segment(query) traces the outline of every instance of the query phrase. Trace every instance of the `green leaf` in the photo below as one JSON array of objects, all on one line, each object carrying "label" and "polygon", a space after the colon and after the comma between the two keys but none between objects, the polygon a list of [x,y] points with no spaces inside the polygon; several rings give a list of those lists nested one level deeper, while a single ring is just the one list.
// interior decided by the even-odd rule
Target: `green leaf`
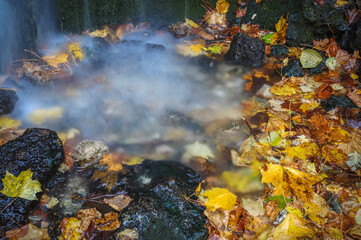
[{"label": "green leaf", "polygon": [[276,201],[277,204],[279,209],[282,209],[286,207],[286,203],[288,203],[292,202],[292,199],[286,198],[283,197],[285,196],[269,196],[271,197],[266,197],[265,199],[265,203],[269,203],[267,202],[274,200],[272,201]]},{"label": "green leaf", "polygon": [[272,36],[276,33],[271,33],[267,34],[261,37],[261,39],[265,41],[266,44],[271,44],[272,42],[272,38],[271,40]]},{"label": "green leaf", "polygon": [[218,45],[213,45],[215,46],[206,47],[208,48],[203,48],[204,50],[209,52],[213,54],[221,54],[222,47]]},{"label": "green leaf", "polygon": [[9,197],[18,197],[29,200],[37,200],[36,195],[36,193],[41,192],[41,186],[40,182],[36,180],[32,180],[31,178],[33,174],[29,168],[28,170],[24,171],[22,171],[18,177],[16,177],[12,174],[7,171],[6,170],[6,175],[2,180],[4,186],[2,190],[0,192],[1,193]]}]

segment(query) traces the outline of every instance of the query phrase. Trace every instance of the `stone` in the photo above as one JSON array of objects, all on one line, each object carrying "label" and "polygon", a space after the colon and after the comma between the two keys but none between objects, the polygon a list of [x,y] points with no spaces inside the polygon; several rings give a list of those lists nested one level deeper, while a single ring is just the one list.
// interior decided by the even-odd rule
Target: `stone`
[{"label": "stone", "polygon": [[[58,167],[64,161],[64,152],[62,143],[55,132],[47,129],[34,128],[32,129],[28,129],[19,137],[14,140],[8,142],[0,147],[0,179],[4,178],[7,170],[8,171],[17,177],[23,171],[30,169],[33,173],[32,180],[38,180],[42,186],[45,186],[50,179],[55,173]],[[0,209],[4,211],[0,215],[0,237],[3,237],[6,231],[19,226],[16,224],[22,224],[26,222],[28,214],[32,211],[38,202],[37,200],[32,201],[20,198],[16,199],[0,194]],[[0,180],[0,189],[3,189],[3,182]],[[41,194],[39,193],[38,199],[40,199]]]},{"label": "stone", "polygon": [[16,104],[19,99],[15,91],[11,89],[0,88],[0,115],[6,114],[10,114],[14,109]]},{"label": "stone", "polygon": [[265,48],[265,44],[262,40],[251,37],[245,33],[239,33],[234,36],[229,49],[224,58],[225,61],[229,63],[238,64],[250,67],[259,67],[263,66],[266,62]]},{"label": "stone", "polygon": [[77,145],[71,155],[71,156],[74,160],[74,162],[79,163],[81,167],[85,168],[96,164],[102,159],[103,155],[109,152],[109,148],[102,142],[100,141],[84,140]]}]

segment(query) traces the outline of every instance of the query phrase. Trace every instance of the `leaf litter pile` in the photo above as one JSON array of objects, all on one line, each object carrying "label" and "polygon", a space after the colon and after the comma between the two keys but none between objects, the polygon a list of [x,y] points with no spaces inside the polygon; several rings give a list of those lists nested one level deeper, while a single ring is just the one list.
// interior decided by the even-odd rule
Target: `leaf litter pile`
[{"label": "leaf litter pile", "polygon": [[[276,25],[276,32],[261,29],[256,25],[246,24],[229,27],[226,15],[230,4],[225,0],[219,0],[214,9],[206,3],[207,11],[203,19],[198,22],[188,19],[169,28],[179,38],[188,37],[179,40],[175,48],[177,53],[190,58],[206,57],[220,62],[229,49],[233,36],[238,33],[245,33],[254,38],[262,39],[266,44],[267,63],[262,67],[253,69],[243,76],[243,90],[252,96],[239,102],[244,114],[235,120],[219,120],[202,126],[206,135],[214,140],[212,145],[196,141],[185,145],[182,160],[200,172],[205,178],[194,193],[198,198],[197,203],[205,207],[204,213],[208,220],[209,239],[296,239],[306,237],[312,239],[355,239],[361,237],[361,133],[360,126],[361,92],[357,72],[360,62],[359,52],[350,53],[339,48],[334,39],[329,38],[313,42],[313,46],[301,47],[289,47],[285,46],[288,16],[282,16]],[[21,66],[12,72],[15,79],[25,76],[34,81],[43,83],[51,80],[68,81],[79,63],[87,58],[80,41],[75,41],[73,36],[56,54],[43,56],[33,60],[23,60]],[[123,195],[104,198],[103,203],[116,210],[102,216],[95,208],[80,210],[76,216],[63,219],[61,223],[62,239],[81,239],[91,224],[101,231],[115,230],[121,226],[116,214],[126,207],[132,199]],[[40,184],[31,179],[32,174],[29,169],[18,176],[7,173],[1,194],[15,198],[36,199],[35,193],[40,191]],[[103,156],[101,161],[110,167],[106,173],[101,172],[93,177],[100,179],[111,187],[114,182],[113,172],[121,171],[123,164],[139,164],[146,156],[128,155],[117,150]],[[144,23],[136,26],[129,24],[83,33],[91,37],[104,39],[109,45],[116,45],[125,35],[150,28],[148,24]],[[46,121],[60,119],[64,111],[60,106],[46,109],[37,109],[28,117],[33,124],[41,124]],[[80,130],[72,129],[60,133],[67,155],[65,168],[70,169],[74,163],[71,154]],[[47,231],[30,224],[7,233],[8,237],[14,239],[34,234],[40,239],[48,239]],[[21,125],[19,121],[1,116],[2,136],[0,144],[4,144]],[[295,76],[288,74],[289,65],[295,60],[299,60],[302,66],[302,74]],[[50,206],[57,204],[57,199],[50,199],[44,194],[41,203]],[[126,239],[137,239],[136,231],[122,231]],[[246,12],[239,8],[235,13],[241,18]],[[224,138],[237,138],[228,141],[239,144],[226,144]],[[311,74],[316,67],[321,69],[318,74]],[[197,113],[189,113],[193,118],[197,119]],[[172,133],[174,138],[184,133]],[[283,50],[282,54],[275,53],[279,48]],[[342,5],[345,1],[336,1]],[[241,137],[246,132],[247,138]],[[201,111],[202,116],[208,115]]]}]

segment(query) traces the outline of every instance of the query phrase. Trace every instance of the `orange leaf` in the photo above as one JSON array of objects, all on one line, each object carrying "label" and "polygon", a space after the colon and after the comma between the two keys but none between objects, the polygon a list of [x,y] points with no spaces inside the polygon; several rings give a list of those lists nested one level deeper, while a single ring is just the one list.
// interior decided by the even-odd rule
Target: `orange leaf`
[{"label": "orange leaf", "polygon": [[120,223],[118,219],[118,214],[114,212],[111,212],[104,215],[104,218],[96,219],[93,220],[94,223],[96,228],[100,231],[112,231],[117,229],[120,227]]},{"label": "orange leaf", "polygon": [[218,0],[216,4],[216,9],[218,13],[226,14],[228,12],[229,8],[229,4],[227,0]]},{"label": "orange leaf", "polygon": [[338,164],[344,163],[348,158],[346,154],[340,149],[336,148],[336,146],[331,145],[327,145],[322,148],[322,154],[325,158],[327,161],[332,162]]}]

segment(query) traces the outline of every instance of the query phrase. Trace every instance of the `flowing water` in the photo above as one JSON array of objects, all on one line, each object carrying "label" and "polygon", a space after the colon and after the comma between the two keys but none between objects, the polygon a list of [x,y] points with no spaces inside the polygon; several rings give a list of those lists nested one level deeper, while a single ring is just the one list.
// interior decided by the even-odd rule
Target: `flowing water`
[{"label": "flowing water", "polygon": [[2,0],[1,2],[0,0],[0,44],[1,48],[0,53],[0,74],[5,73],[9,63],[13,60],[13,53],[15,50],[16,41],[14,33],[15,24],[15,20],[14,15],[11,8],[10,7],[7,2]]}]

